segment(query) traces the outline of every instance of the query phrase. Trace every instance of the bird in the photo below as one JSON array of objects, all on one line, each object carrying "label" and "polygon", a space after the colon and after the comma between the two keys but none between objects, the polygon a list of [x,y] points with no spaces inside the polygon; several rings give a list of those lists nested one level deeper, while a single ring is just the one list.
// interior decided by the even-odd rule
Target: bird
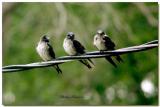
[{"label": "bird", "polygon": [[[63,42],[63,47],[66,53],[71,56],[78,55],[82,55],[86,53],[85,50],[85,48],[79,41],[75,40],[75,34],[72,32],[68,32]],[[82,60],[78,60],[90,69],[91,68],[93,67],[90,65],[91,62],[93,66],[94,64],[91,59],[88,58],[86,61],[86,59]]]},{"label": "bird", "polygon": [[[53,49],[49,42],[49,37],[48,39],[47,35],[45,35],[41,37],[39,42],[38,43],[37,47],[36,48],[37,52],[41,58],[45,61],[50,61],[55,59],[55,54]],[[62,71],[59,67],[58,64],[53,66],[57,71],[58,73],[62,73]]]},{"label": "bird", "polygon": [[[115,50],[115,44],[103,30],[98,30],[94,37],[94,41],[93,42],[94,46],[98,48],[99,51],[100,49],[100,53],[101,52],[109,50]],[[114,62],[110,56],[107,56],[105,57],[107,61],[108,60],[114,67],[117,67],[116,63]],[[119,62],[123,62],[122,58],[118,55],[116,55],[116,60]]]}]

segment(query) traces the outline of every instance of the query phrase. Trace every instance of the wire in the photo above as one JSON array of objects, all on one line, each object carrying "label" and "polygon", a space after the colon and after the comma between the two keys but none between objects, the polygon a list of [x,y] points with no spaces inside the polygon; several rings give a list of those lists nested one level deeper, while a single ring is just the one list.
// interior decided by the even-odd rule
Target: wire
[{"label": "wire", "polygon": [[130,53],[143,51],[157,47],[158,47],[158,40],[154,40],[152,41],[151,41],[141,45],[133,46],[119,49],[110,51],[100,51],[102,52],[98,51],[88,52],[86,54],[78,56],[65,56],[57,58],[51,61],[41,62],[39,62],[27,64],[10,65],[2,67],[2,69],[3,73],[16,72],[23,71],[35,68],[39,68],[52,66],[58,64],[60,64],[73,61],[75,60],[91,58],[100,58],[108,56],[113,56],[125,54]]}]

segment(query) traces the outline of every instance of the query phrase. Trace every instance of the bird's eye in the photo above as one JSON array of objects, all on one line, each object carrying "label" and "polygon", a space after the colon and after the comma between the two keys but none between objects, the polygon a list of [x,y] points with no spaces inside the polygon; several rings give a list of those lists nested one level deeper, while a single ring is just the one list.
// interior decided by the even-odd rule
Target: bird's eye
[{"label": "bird's eye", "polygon": [[70,34],[68,34],[67,37],[70,37]]},{"label": "bird's eye", "polygon": [[100,35],[104,35],[106,33],[102,32],[101,31]]},{"label": "bird's eye", "polygon": [[74,34],[72,34],[71,37],[74,38]]}]

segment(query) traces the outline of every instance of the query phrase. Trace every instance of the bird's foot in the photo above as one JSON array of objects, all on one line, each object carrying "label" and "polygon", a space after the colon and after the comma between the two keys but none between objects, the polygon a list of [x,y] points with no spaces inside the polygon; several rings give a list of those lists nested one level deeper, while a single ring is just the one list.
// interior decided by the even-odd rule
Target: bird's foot
[{"label": "bird's foot", "polygon": [[104,50],[100,50],[100,53],[104,53]]}]

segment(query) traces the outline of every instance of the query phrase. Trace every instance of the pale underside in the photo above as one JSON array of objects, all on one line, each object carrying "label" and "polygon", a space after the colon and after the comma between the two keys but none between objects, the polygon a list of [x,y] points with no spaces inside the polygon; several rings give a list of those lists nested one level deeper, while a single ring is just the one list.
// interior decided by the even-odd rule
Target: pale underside
[{"label": "pale underside", "polygon": [[41,58],[45,61],[52,60],[54,58],[50,56],[52,55],[49,54],[49,48],[47,44],[48,43],[41,42],[43,43],[39,43],[36,49]]},{"label": "pale underside", "polygon": [[102,38],[102,37],[96,35],[94,38],[94,44],[98,49],[99,50],[107,50],[107,47],[105,46],[105,42]]},{"label": "pale underside", "polygon": [[76,55],[77,53],[72,41],[70,39],[66,39],[65,37],[63,44],[63,47],[65,51],[68,55]]}]

